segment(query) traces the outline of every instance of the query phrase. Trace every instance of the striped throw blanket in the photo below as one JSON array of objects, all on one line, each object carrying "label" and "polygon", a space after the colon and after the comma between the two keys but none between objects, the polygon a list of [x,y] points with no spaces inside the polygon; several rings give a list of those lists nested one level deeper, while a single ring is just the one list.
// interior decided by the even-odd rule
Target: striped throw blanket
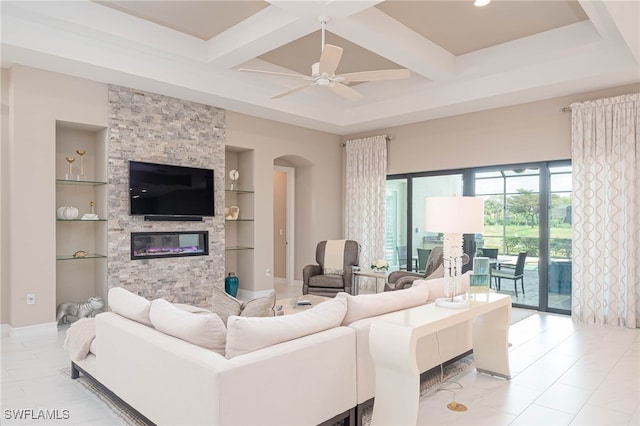
[{"label": "striped throw blanket", "polygon": [[325,248],[324,259],[324,274],[331,275],[343,275],[344,251],[346,240],[327,240]]}]

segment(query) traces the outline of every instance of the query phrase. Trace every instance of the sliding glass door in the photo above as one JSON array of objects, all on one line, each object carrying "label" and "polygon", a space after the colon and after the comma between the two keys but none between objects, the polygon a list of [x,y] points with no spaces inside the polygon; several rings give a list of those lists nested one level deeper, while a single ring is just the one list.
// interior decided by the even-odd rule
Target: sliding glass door
[{"label": "sliding glass door", "polygon": [[551,310],[570,311],[571,307],[571,285],[572,265],[571,256],[572,250],[571,187],[571,165],[549,166],[549,227],[548,250],[549,254],[548,271],[547,303]]},{"label": "sliding glass door", "polygon": [[437,172],[430,172],[391,176],[387,177],[386,198],[386,258],[393,265],[392,269],[423,270],[429,250],[442,245],[441,234],[424,232],[424,218],[425,198],[431,196],[468,195],[482,197],[485,201],[484,233],[465,237],[465,251],[472,256],[488,256],[493,269],[511,272],[522,279],[492,279],[493,290],[512,295],[513,306],[518,306],[568,314],[571,308],[571,166],[569,161],[560,161]]},{"label": "sliding glass door", "polygon": [[526,168],[504,168],[488,171],[480,171],[475,174],[475,194],[485,199],[485,217],[484,232],[481,238],[476,240],[476,255],[488,256],[494,270],[507,271],[507,275],[513,275],[513,279],[493,277],[491,285],[497,291],[512,295],[513,304],[538,308],[540,299],[539,262],[540,230],[540,170],[536,166]]},{"label": "sliding glass door", "polygon": [[[389,261],[390,270],[395,270],[406,269],[407,225],[407,179],[387,180],[385,191],[385,260]],[[404,255],[402,251],[403,246],[405,251]]]},{"label": "sliding glass door", "polygon": [[424,232],[425,222],[425,200],[427,197],[446,196],[461,196],[463,191],[463,182],[461,174],[453,174],[449,175],[431,176],[418,177],[414,178],[412,183],[412,198],[413,204],[411,209],[412,229],[411,239],[412,269],[422,272],[425,270],[426,262],[430,253],[433,248],[438,247],[442,248],[443,242],[443,233]]}]

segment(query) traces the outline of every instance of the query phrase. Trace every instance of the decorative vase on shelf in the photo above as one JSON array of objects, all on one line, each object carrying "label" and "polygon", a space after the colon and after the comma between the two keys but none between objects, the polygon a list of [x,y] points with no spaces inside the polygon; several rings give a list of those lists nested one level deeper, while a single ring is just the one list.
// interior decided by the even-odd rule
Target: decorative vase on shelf
[{"label": "decorative vase on shelf", "polygon": [[79,149],[75,152],[79,155],[80,159],[80,171],[79,176],[82,177],[84,176],[84,170],[83,157],[86,153],[86,151]]},{"label": "decorative vase on shelf", "polygon": [[68,180],[73,180],[78,178],[78,176],[74,176],[73,171],[73,162],[75,161],[75,157],[65,157],[65,158],[68,163],[68,171],[65,175],[65,179]]},{"label": "decorative vase on shelf", "polygon": [[236,276],[234,272],[230,272],[226,278],[225,279],[225,291],[229,294],[234,297],[238,296],[237,295],[239,284],[239,280],[237,276]]},{"label": "decorative vase on shelf", "polygon": [[57,217],[63,220],[72,220],[77,218],[79,213],[78,209],[72,206],[64,206],[57,209]]}]

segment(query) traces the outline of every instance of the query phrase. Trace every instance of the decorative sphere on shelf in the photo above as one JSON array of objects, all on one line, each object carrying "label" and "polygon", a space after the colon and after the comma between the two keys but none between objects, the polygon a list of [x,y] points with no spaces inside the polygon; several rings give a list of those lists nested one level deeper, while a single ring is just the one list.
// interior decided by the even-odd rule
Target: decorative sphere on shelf
[{"label": "decorative sphere on shelf", "polygon": [[79,213],[78,209],[72,206],[64,206],[57,209],[57,214],[58,218],[65,220],[72,220],[77,218]]}]

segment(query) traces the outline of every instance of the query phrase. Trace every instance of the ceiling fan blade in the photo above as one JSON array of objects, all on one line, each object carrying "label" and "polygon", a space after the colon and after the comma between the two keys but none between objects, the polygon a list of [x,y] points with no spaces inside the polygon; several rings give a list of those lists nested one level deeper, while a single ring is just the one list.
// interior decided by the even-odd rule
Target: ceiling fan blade
[{"label": "ceiling fan blade", "polygon": [[343,77],[349,82],[377,81],[384,80],[392,80],[408,78],[411,72],[407,69],[391,69],[389,70],[379,70],[358,72],[343,74],[336,77]]},{"label": "ceiling fan blade", "polygon": [[271,99],[275,99],[283,97],[303,89],[314,84],[315,83],[305,83],[305,84],[292,88],[280,93],[275,95],[271,97]]},{"label": "ceiling fan blade", "polygon": [[363,95],[358,92],[352,88],[343,84],[339,83],[333,83],[328,86],[330,90],[348,100],[355,101],[363,99]]},{"label": "ceiling fan blade", "polygon": [[237,71],[250,72],[268,74],[272,75],[291,76],[289,77],[305,78],[306,76],[299,74],[286,73],[271,71],[253,69],[249,69],[241,68]]},{"label": "ceiling fan blade", "polygon": [[343,51],[342,47],[326,44],[325,43],[322,53],[319,64],[319,70],[320,74],[325,73],[329,75],[334,75],[336,69],[340,61]]}]

